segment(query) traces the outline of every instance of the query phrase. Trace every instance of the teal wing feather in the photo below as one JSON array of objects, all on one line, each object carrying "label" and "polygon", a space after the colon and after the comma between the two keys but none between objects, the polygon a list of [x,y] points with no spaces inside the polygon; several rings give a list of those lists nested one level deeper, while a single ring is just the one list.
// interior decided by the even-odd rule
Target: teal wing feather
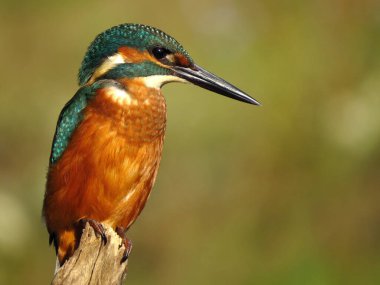
[{"label": "teal wing feather", "polygon": [[52,148],[50,158],[50,164],[54,164],[61,156],[63,152],[66,148],[69,142],[71,135],[82,119],[83,115],[83,110],[87,104],[87,98],[88,88],[83,88],[79,89],[77,93],[66,104],[62,110],[59,116],[55,133],[52,145]]},{"label": "teal wing feather", "polygon": [[79,89],[76,94],[72,97],[70,101],[66,103],[59,116],[53,141],[52,146],[50,158],[50,163],[51,165],[57,162],[67,147],[69,143],[71,137],[75,129],[79,125],[83,118],[83,111],[87,105],[89,100],[95,95],[98,89],[107,87],[111,86],[115,86],[119,88],[122,88],[119,83],[111,80],[101,80],[89,86],[85,86]]}]

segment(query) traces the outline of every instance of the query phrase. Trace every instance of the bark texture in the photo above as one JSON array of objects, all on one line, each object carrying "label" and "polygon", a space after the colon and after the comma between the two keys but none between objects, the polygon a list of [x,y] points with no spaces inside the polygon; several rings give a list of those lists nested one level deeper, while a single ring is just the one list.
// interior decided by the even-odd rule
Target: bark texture
[{"label": "bark texture", "polygon": [[100,237],[97,237],[92,227],[87,224],[83,232],[79,246],[72,257],[60,268],[56,270],[55,275],[51,284],[54,285],[63,285],[70,284],[75,285],[116,284],[122,284],[126,276],[128,260],[121,264],[120,262],[124,252],[124,246],[121,246],[121,238],[110,228],[105,227],[105,230],[107,238],[107,243],[105,246]]}]

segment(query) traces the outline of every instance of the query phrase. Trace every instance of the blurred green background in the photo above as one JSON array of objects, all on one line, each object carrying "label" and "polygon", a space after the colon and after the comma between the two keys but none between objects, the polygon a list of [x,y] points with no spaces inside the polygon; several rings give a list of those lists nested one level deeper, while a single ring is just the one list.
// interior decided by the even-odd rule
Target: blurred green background
[{"label": "blurred green background", "polygon": [[42,199],[52,137],[59,111],[77,90],[76,75],[86,48],[98,33],[111,26],[126,22],[146,23],[162,29],[182,43],[198,64],[230,81],[263,103],[263,107],[255,107],[215,95],[191,85],[172,84],[164,87],[168,108],[168,126],[163,158],[156,185],[144,212],[128,233],[134,247],[130,260],[127,284],[380,284],[380,2],[368,0],[274,1],[234,1],[230,0],[188,1],[64,1],[2,1],[0,12],[0,284],[48,284],[52,277],[55,263],[54,249],[48,247],[48,236],[41,218]]}]

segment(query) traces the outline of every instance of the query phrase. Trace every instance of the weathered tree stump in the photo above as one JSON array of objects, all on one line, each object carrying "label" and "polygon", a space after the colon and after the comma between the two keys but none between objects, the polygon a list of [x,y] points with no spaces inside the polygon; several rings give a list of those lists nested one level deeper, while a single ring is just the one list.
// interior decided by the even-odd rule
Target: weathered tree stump
[{"label": "weathered tree stump", "polygon": [[100,237],[97,237],[92,227],[87,224],[83,232],[79,246],[72,257],[60,268],[56,270],[55,275],[51,284],[54,285],[74,285],[115,284],[122,284],[126,276],[127,270],[127,265],[128,259],[125,263],[120,263],[124,252],[124,246],[121,246],[121,239],[111,228],[105,227],[105,230],[107,238],[107,243],[105,246]]}]

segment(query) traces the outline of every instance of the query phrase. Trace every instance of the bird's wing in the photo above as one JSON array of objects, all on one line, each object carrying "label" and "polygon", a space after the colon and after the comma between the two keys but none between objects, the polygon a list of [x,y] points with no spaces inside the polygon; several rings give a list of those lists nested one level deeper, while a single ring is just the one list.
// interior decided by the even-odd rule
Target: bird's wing
[{"label": "bird's wing", "polygon": [[53,164],[59,159],[66,148],[73,132],[82,119],[82,110],[86,107],[88,94],[90,91],[88,87],[81,87],[77,92],[66,104],[62,110],[59,116],[54,137],[52,145],[51,153],[50,158],[50,164]]},{"label": "bird's wing", "polygon": [[120,83],[116,82],[112,80],[99,80],[93,84],[84,86],[79,89],[76,93],[66,104],[62,110],[59,116],[53,141],[52,146],[50,158],[50,163],[51,165],[57,162],[57,160],[61,157],[67,146],[74,131],[79,124],[83,118],[83,111],[87,105],[89,100],[96,95],[96,91],[101,88],[109,86],[117,86],[120,88]]}]

